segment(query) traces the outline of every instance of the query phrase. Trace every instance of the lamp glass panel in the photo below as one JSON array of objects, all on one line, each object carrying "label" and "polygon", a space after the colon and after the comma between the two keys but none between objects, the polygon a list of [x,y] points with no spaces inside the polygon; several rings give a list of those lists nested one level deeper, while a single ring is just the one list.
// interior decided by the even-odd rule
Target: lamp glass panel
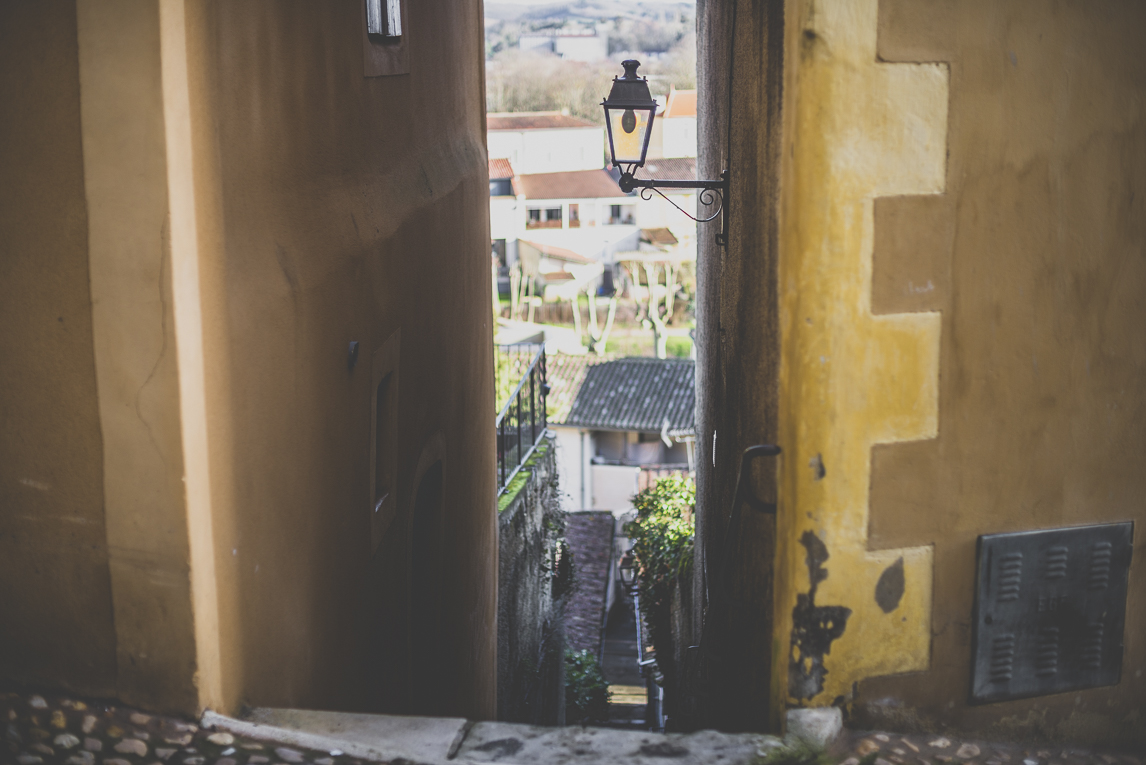
[{"label": "lamp glass panel", "polygon": [[649,125],[651,110],[611,108],[607,110],[611,137],[614,164],[639,163],[643,161],[643,156]]}]

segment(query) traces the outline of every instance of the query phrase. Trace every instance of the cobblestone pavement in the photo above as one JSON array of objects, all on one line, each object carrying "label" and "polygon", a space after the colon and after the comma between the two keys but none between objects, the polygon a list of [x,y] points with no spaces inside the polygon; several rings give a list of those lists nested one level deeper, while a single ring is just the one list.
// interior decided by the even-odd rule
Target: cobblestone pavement
[{"label": "cobblestone pavement", "polygon": [[111,704],[77,700],[64,696],[0,693],[0,719],[5,728],[0,754],[0,763],[19,765],[232,765],[361,765],[361,761],[336,752],[317,752],[278,746],[221,732],[201,730],[196,724],[175,718],[150,715]]},{"label": "cobblestone pavement", "polygon": [[[0,764],[10,765],[365,765],[361,759],[349,757],[336,750],[331,752],[291,748],[221,732],[201,729],[197,724],[177,718],[151,715],[113,704],[50,694],[20,694],[0,691],[0,722],[5,729],[0,746]],[[989,743],[946,735],[905,735],[882,732],[846,731],[833,747],[833,761],[842,765],[1070,765],[1146,765],[1142,756],[1065,746]]]},{"label": "cobblestone pavement", "polygon": [[841,765],[916,765],[1144,765],[1142,758],[1124,753],[1102,752],[1091,749],[1058,745],[993,743],[932,734],[905,735],[880,732],[845,731],[841,741],[837,742],[836,750],[844,752]]}]

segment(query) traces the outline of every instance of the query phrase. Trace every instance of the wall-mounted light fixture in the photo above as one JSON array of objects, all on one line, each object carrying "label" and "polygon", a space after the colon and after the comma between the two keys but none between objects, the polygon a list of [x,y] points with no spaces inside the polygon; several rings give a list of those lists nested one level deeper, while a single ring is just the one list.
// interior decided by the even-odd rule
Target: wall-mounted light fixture
[{"label": "wall-mounted light fixture", "polygon": [[635,560],[632,551],[627,551],[620,560],[619,567],[622,583],[626,589],[632,589],[636,580]]},{"label": "wall-mounted light fixture", "polygon": [[[647,200],[655,193],[659,194],[680,211],[697,222],[709,222],[721,216],[721,232],[716,236],[717,245],[727,245],[727,218],[725,211],[729,174],[726,169],[721,175],[721,180],[648,180],[635,178],[635,171],[644,165],[657,106],[651,95],[646,78],[636,75],[640,62],[632,59],[622,62],[625,72],[623,77],[615,77],[609,96],[602,103],[605,113],[612,164],[622,172],[618,184],[626,194],[639,188],[641,197]],[[719,198],[719,207],[709,218],[698,218],[689,213],[658,190],[662,188],[701,189],[698,199],[701,204],[711,205]]]}]

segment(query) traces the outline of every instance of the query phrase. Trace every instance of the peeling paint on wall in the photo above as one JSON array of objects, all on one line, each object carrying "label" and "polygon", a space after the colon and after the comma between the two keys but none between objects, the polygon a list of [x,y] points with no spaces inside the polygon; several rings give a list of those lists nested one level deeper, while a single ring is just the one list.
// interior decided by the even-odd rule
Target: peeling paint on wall
[{"label": "peeling paint on wall", "polygon": [[[879,0],[815,3],[805,0],[786,13],[785,136],[779,270],[780,345],[779,442],[787,456],[779,468],[775,640],[784,647],[774,653],[773,709],[795,704],[823,705],[849,698],[856,683],[866,678],[926,669],[930,664],[932,551],[926,546],[876,550],[868,540],[872,446],[934,438],[938,434],[940,317],[939,312],[872,313],[873,200],[890,196],[943,195],[946,185],[948,67],[941,63],[885,63],[876,56]],[[829,580],[819,563],[818,546],[831,551],[834,574]],[[820,610],[814,599],[848,608],[849,617]],[[799,546],[809,548],[806,562]]]},{"label": "peeling paint on wall", "polygon": [[828,570],[822,566],[830,556],[825,544],[812,531],[805,531],[800,540],[807,552],[806,559],[811,585],[808,593],[799,595],[792,615],[793,623],[791,637],[792,646],[789,671],[789,695],[797,699],[809,699],[822,692],[827,671],[824,665],[824,656],[830,652],[831,644],[843,634],[852,610],[843,606],[816,606],[815,598],[818,585],[828,577]]},{"label": "peeling paint on wall", "polygon": [[875,600],[884,613],[890,613],[898,607],[904,593],[905,585],[904,560],[902,556],[891,565],[886,568],[879,578],[875,590]]}]

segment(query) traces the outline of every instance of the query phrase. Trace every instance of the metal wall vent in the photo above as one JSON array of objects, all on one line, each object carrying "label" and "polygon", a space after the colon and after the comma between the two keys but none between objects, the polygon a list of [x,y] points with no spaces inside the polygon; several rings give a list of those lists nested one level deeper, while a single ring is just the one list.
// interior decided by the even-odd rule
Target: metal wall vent
[{"label": "metal wall vent", "polygon": [[1117,684],[1121,673],[1127,582],[1132,550],[1133,524],[1129,522],[1049,530],[980,536],[978,540],[978,578],[974,620],[972,703],[984,703]]}]

